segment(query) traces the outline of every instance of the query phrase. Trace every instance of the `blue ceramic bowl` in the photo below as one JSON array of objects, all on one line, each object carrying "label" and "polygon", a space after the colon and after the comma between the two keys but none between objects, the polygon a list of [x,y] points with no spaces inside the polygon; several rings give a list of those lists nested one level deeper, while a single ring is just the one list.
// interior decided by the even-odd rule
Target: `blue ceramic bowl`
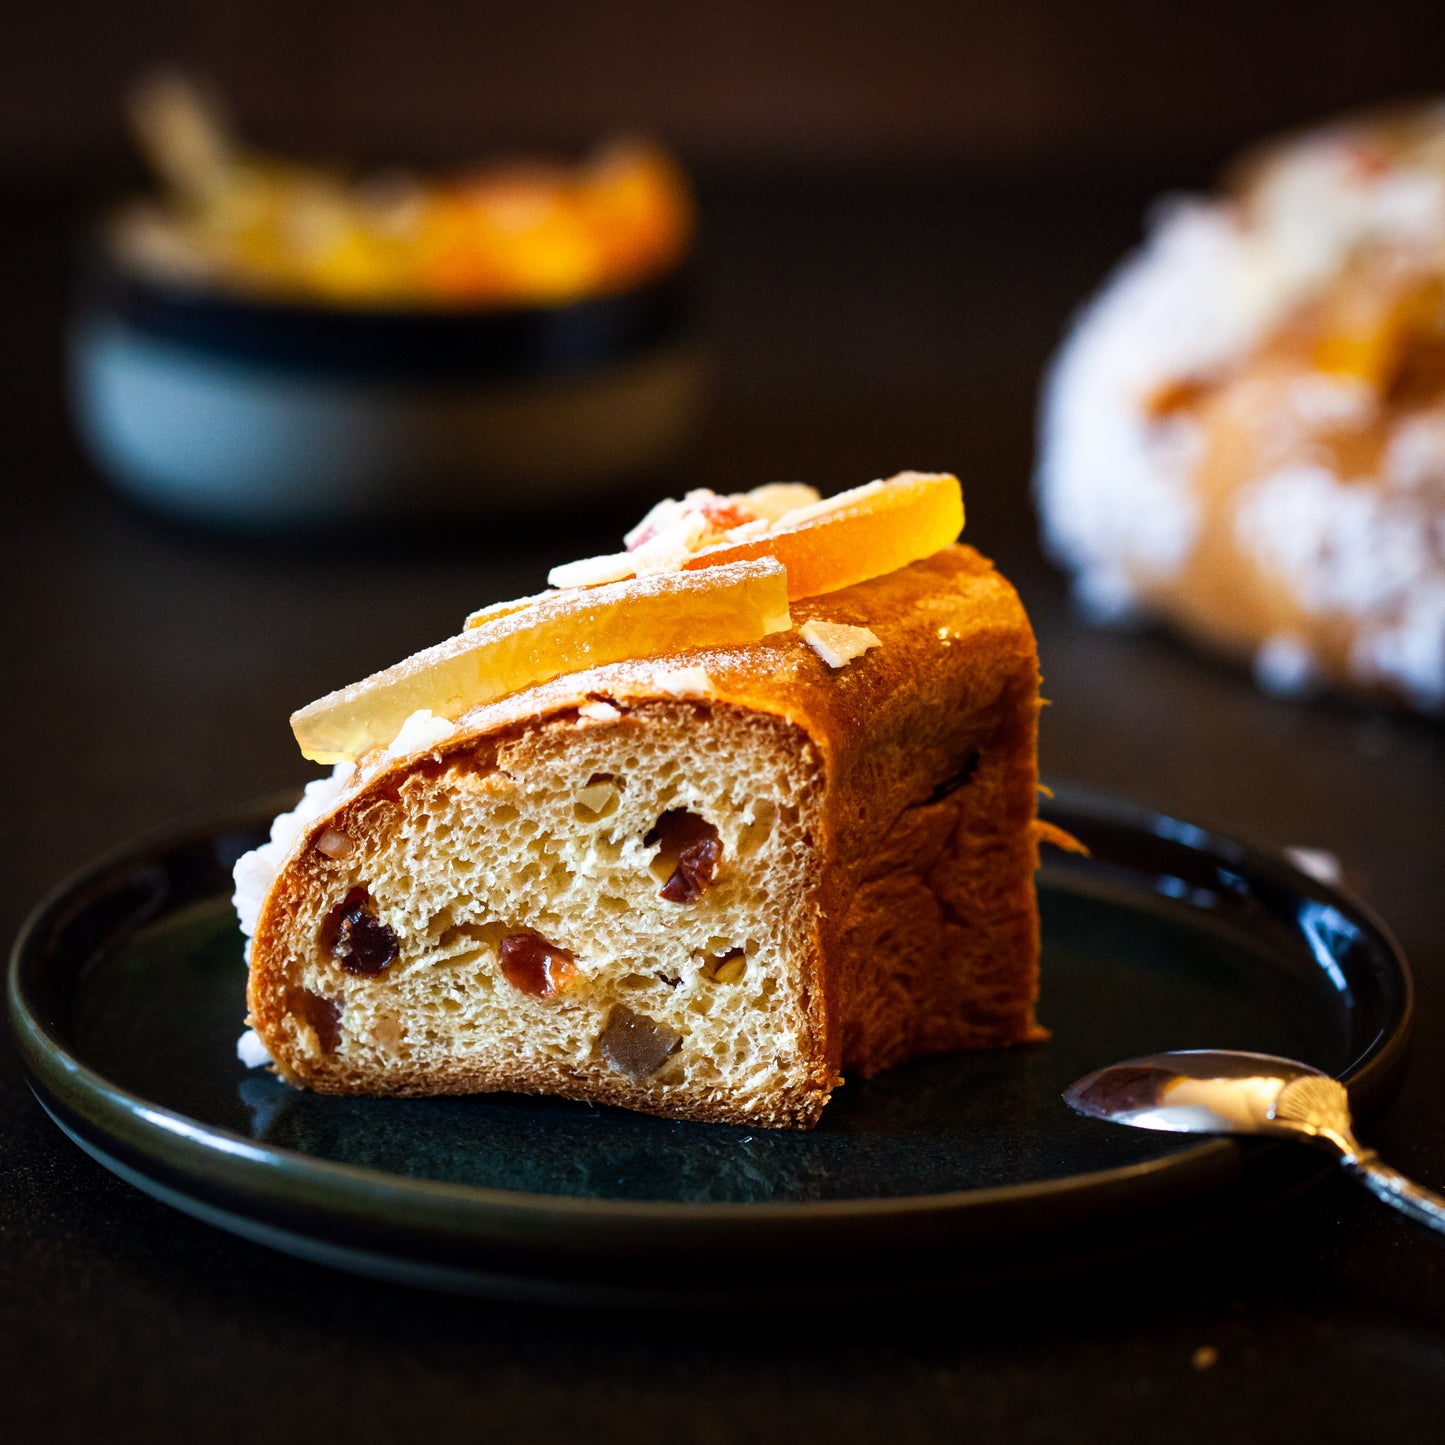
[{"label": "blue ceramic bowl", "polygon": [[398,519],[421,522],[527,515],[595,501],[608,487],[660,474],[686,442],[704,400],[705,366],[686,335],[687,279],[680,271],[623,292],[555,306],[464,310],[355,309],[250,299],[136,278],[94,254],[87,260],[71,341],[73,407],[80,434],[93,459],[123,495],[187,521],[225,527],[274,529]]}]

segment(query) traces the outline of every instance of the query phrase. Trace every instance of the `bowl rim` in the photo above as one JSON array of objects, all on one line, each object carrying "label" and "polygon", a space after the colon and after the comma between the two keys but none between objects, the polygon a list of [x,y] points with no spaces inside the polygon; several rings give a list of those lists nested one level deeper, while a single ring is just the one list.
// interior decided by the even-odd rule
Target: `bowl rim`
[{"label": "bowl rim", "polygon": [[123,265],[110,251],[98,226],[82,237],[76,251],[76,312],[82,331],[117,327],[151,342],[296,372],[341,373],[391,379],[452,375],[516,377],[574,371],[632,356],[677,337],[690,317],[694,274],[690,253],[671,267],[626,286],[554,302],[476,306],[347,306],[305,298],[260,296],[147,276]]}]

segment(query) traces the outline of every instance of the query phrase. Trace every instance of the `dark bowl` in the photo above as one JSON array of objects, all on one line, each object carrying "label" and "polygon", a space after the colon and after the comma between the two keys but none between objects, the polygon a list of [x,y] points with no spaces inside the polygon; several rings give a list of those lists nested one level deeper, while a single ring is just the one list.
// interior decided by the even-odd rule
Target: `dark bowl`
[{"label": "dark bowl", "polygon": [[94,461],[122,494],[191,523],[268,530],[350,522],[525,516],[568,504],[592,504],[610,488],[662,474],[688,438],[704,401],[706,368],[689,334],[690,284],[685,268],[621,291],[550,306],[474,308],[354,308],[245,297],[138,277],[119,269],[95,246],[86,254],[72,337],[72,396],[77,425]]}]

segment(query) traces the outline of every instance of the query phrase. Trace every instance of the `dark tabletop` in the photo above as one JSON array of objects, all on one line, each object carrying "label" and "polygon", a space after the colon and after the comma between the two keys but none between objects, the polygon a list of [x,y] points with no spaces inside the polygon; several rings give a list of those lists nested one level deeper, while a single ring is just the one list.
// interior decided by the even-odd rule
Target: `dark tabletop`
[{"label": "dark tabletop", "polygon": [[[0,1045],[0,1429],[9,1439],[627,1441],[1007,1439],[1356,1440],[1398,1430],[1436,1439],[1445,1398],[1445,1248],[1339,1180],[1187,1249],[1044,1288],[851,1310],[613,1315],[491,1304],[378,1285],[274,1254],[176,1213],[112,1177],[60,1136],[29,1095],[8,1036]],[[1414,1061],[1402,1092],[1369,1141],[1406,1173],[1445,1185],[1445,733],[1421,720],[1266,700],[1239,673],[1159,637],[1091,633],[1070,617],[1063,583],[1038,556],[1027,492],[1037,375],[1071,308],[1136,234],[1149,184],[979,183],[883,178],[763,182],[718,176],[704,181],[703,331],[717,374],[711,417],[669,490],[801,477],[832,490],[907,467],[956,470],[965,482],[969,538],[1015,580],[1035,622],[1046,681],[1042,774],[1110,790],[1234,834],[1328,849],[1401,940],[1419,981]],[[635,507],[428,540],[262,545],[190,535],[130,510],[107,493],[77,453],[64,416],[61,336],[69,237],[88,187],[16,183],[3,228],[8,509],[0,537],[0,603],[6,631],[0,932],[12,937],[34,898],[69,871],[130,835],[297,785],[309,776],[284,721],[297,704],[446,635],[477,605],[538,589],[549,562],[612,547]]]}]

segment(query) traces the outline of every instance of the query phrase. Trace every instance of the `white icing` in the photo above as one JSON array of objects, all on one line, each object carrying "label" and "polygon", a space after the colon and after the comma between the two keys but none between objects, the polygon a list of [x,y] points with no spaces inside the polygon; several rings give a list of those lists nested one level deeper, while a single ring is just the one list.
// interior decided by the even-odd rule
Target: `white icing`
[{"label": "white icing", "polygon": [[637,546],[645,536],[662,532],[673,526],[683,513],[684,503],[674,498],[666,498],[653,505],[640,521],[624,535],[624,546],[630,550]]},{"label": "white icing", "polygon": [[1288,400],[1295,418],[1306,427],[1361,427],[1372,419],[1375,408],[1374,396],[1368,385],[1361,379],[1313,373],[1294,378],[1288,389]]},{"label": "white icing", "polygon": [[1075,577],[1072,596],[1075,606],[1084,618],[1095,625],[1126,627],[1142,621],[1142,614],[1130,580],[1122,570],[1102,564],[1082,571]]},{"label": "white icing", "polygon": [[252,1069],[271,1063],[272,1057],[259,1035],[254,1029],[247,1029],[238,1039],[236,1047],[237,1057],[245,1067]]},{"label": "white icing", "polygon": [[708,541],[709,531],[705,519],[694,513],[679,518],[677,523],[638,545],[627,554],[639,575],[676,570]]},{"label": "white icing", "polygon": [[1414,166],[1404,159],[1383,167],[1361,166],[1362,140],[1347,129],[1320,133],[1278,154],[1249,198],[1250,212],[1258,255],[1273,268],[1273,286],[1291,302],[1338,271],[1357,247],[1366,242],[1434,246],[1445,225],[1445,178],[1428,164]]},{"label": "white icing", "polygon": [[1382,476],[1391,486],[1410,491],[1432,486],[1445,490],[1445,415],[1438,413],[1426,413],[1407,418],[1398,426],[1388,442],[1382,465]]},{"label": "white icing", "polygon": [[443,717],[437,716],[427,709],[419,709],[409,715],[385,751],[384,758],[390,760],[429,750],[444,741],[456,731],[456,723]]},{"label": "white icing", "polygon": [[681,501],[669,498],[657,503],[640,522],[625,535],[626,553],[635,564],[639,573],[673,570],[695,552],[721,538],[725,531],[715,526],[705,509],[709,503],[724,501],[743,506],[743,498],[722,498],[708,489],[697,489],[687,493]]}]

